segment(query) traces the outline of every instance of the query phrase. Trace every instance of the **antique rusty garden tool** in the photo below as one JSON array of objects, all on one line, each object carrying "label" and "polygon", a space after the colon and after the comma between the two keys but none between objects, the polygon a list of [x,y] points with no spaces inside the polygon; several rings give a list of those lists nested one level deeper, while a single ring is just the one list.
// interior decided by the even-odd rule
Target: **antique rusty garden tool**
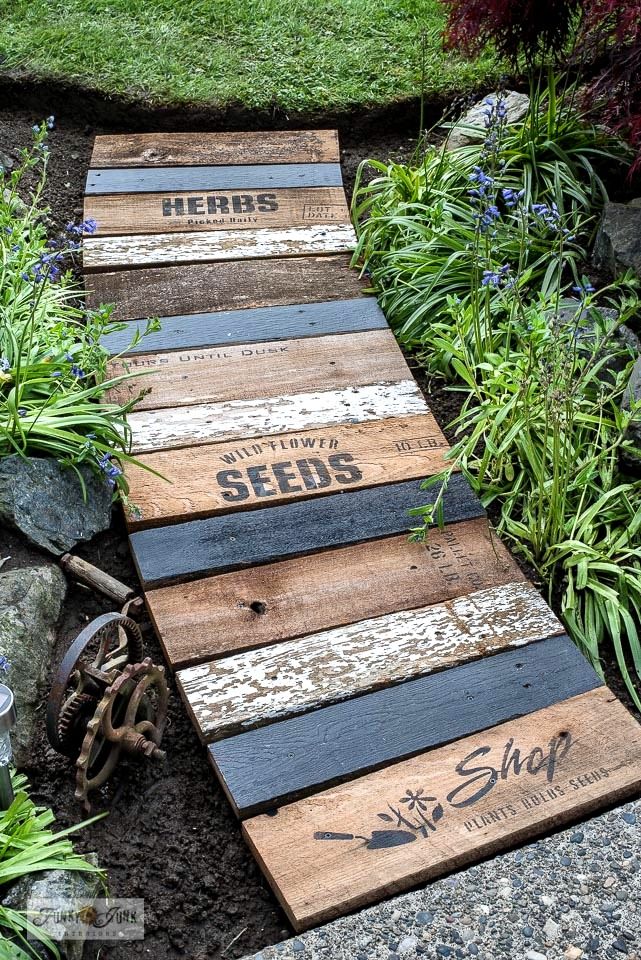
[{"label": "antique rusty garden tool", "polygon": [[85,627],[70,647],[60,665],[51,692],[47,709],[47,733],[51,744],[59,752],[76,760],[76,797],[90,810],[89,792],[103,785],[112,773],[123,754],[163,759],[165,755],[160,746],[167,717],[168,690],[163,667],[154,665],[150,658],[143,658],[143,645],[140,627],[129,613],[135,611],[135,600],[125,605],[124,612],[103,614]]}]

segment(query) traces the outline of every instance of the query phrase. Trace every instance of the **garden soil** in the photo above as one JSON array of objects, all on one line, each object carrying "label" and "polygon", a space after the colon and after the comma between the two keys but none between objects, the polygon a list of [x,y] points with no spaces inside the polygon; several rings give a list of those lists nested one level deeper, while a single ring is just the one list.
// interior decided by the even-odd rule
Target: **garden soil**
[{"label": "garden soil", "polygon": [[[106,811],[107,815],[78,833],[76,842],[80,851],[95,851],[108,874],[112,896],[145,898],[145,940],[140,942],[88,944],[85,956],[92,960],[127,960],[137,956],[163,960],[185,956],[193,960],[227,960],[244,955],[292,935],[288,923],[243,841],[240,828],[214,776],[173,684],[169,720],[163,743],[168,758],[159,764],[124,762],[108,784],[95,795],[94,813]],[[153,119],[124,115],[119,123],[114,110],[102,113],[103,126],[95,125],[76,105],[59,112],[49,139],[51,153],[46,197],[55,229],[81,217],[84,181],[95,135],[153,128]],[[74,797],[75,770],[71,762],[53,752],[43,731],[46,698],[43,694],[40,724],[28,774],[36,802],[52,807],[61,828],[78,823],[84,815]],[[416,122],[383,135],[375,126],[350,125],[341,133],[343,172],[350,192],[359,162],[366,157],[409,159],[415,147]],[[75,552],[124,582],[138,586],[120,511],[115,509],[112,529]],[[70,585],[53,661],[57,662],[83,626],[98,615],[114,608],[88,588]],[[15,98],[0,109],[0,152],[17,163],[19,150],[30,142],[31,126],[51,111],[30,109],[29,98]],[[457,395],[425,381],[411,357],[410,361],[438,421],[444,428],[458,412]],[[10,557],[3,570],[43,561],[43,554],[27,549],[17,537],[2,529],[0,558]],[[154,637],[147,640],[146,653],[160,664],[164,658]],[[612,670],[608,671],[618,695],[627,699]],[[181,129],[180,116],[172,117],[174,129]],[[170,127],[165,117],[157,126]]]}]

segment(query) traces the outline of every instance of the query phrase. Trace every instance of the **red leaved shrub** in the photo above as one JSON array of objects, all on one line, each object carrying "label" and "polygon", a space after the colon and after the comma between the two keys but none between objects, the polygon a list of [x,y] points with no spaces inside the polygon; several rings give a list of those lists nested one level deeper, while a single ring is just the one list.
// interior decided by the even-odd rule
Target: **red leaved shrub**
[{"label": "red leaved shrub", "polygon": [[641,168],[641,0],[585,0],[585,12],[576,45],[583,58],[589,57],[603,65],[589,86],[587,101],[598,106],[602,117],[606,124],[629,139],[637,154],[633,168],[633,172]]},{"label": "red leaved shrub", "polygon": [[564,50],[583,5],[582,0],[492,0],[443,0],[450,11],[445,35],[446,49],[459,49],[469,55],[475,56],[489,43],[493,43],[499,54],[515,64],[523,55],[530,65],[540,56],[550,53],[557,55]]},{"label": "red leaved shrub", "polygon": [[520,0],[442,0],[449,11],[444,46],[474,56],[490,44],[515,67],[523,58],[530,68],[540,62],[561,61],[589,67],[592,77],[585,100],[607,125],[628,138],[638,154],[632,170],[641,168],[641,0]]}]

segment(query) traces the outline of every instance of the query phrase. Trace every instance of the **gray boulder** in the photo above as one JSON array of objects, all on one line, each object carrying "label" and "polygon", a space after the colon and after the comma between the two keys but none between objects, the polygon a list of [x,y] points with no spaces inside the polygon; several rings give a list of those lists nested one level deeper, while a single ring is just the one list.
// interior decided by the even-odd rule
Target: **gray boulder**
[{"label": "gray boulder", "polygon": [[86,500],[78,477],[73,469],[65,468],[52,458],[23,458],[16,454],[0,460],[0,521],[18,530],[33,544],[57,556],[72,549],[80,541],[86,541],[110,526],[112,490],[86,466],[80,468],[86,487]]},{"label": "gray boulder", "polygon": [[7,188],[2,190],[3,196],[3,200],[5,204],[9,205],[16,214],[20,215],[27,211],[27,206],[17,195]]},{"label": "gray boulder", "polygon": [[[25,912],[34,901],[53,901],[63,909],[86,906],[90,906],[102,891],[100,879],[97,875],[84,872],[57,870],[51,870],[28,875],[13,883],[2,901],[3,906]],[[51,929],[52,938],[56,941],[63,960],[81,960],[83,954],[86,935],[82,936],[84,925],[74,924],[72,931],[64,922],[56,923],[55,937]],[[33,939],[31,944],[43,958],[49,959],[51,955]],[[92,853],[84,858],[97,866],[97,858]]]},{"label": "gray boulder", "polygon": [[613,278],[631,269],[637,276],[641,277],[641,197],[626,204],[606,202],[603,212],[593,251],[593,257],[595,264]]},{"label": "gray boulder", "polygon": [[633,442],[633,448],[626,450],[624,456],[626,466],[635,473],[641,474],[641,354],[633,367],[625,392],[622,405],[624,409],[629,411],[636,405],[637,410],[628,428],[628,438]]},{"label": "gray boulder", "polygon": [[[473,106],[464,116],[451,127],[446,143],[446,149],[452,150],[485,140],[486,130],[485,123],[487,106],[485,98]],[[507,124],[516,124],[523,121],[529,110],[530,100],[527,95],[513,91],[508,91],[504,100],[507,111]],[[495,99],[498,94],[494,93],[489,96]]]},{"label": "gray boulder", "polygon": [[55,627],[60,615],[66,592],[66,581],[60,569],[49,564],[0,573],[0,653],[8,659],[11,665],[6,678],[2,673],[0,680],[5,680],[14,692],[18,721],[12,736],[15,763],[18,768],[28,765],[30,746],[37,720],[37,711],[40,705],[40,689],[47,672],[55,639]]},{"label": "gray boulder", "polygon": [[[607,352],[607,359],[600,369],[599,378],[602,382],[613,384],[618,374],[627,369],[634,356],[638,358],[634,364],[621,403],[623,410],[631,410],[635,404],[641,404],[641,341],[634,331],[624,324],[616,325],[618,314],[616,310],[602,307],[579,310],[580,302],[569,298],[562,301],[554,319],[560,328],[569,326],[573,329],[577,347],[590,353],[594,350],[597,337],[613,327],[613,335],[602,349]],[[622,466],[634,473],[641,473],[641,406],[627,429],[626,439],[632,441],[633,447],[622,452]]]},{"label": "gray boulder", "polygon": [[634,332],[624,324],[617,324],[619,314],[616,309],[592,306],[582,308],[579,300],[572,298],[563,298],[554,317],[554,322],[557,329],[569,328],[572,332],[578,348],[588,354],[594,351],[598,341],[602,341],[598,357],[608,356],[601,369],[600,378],[605,382],[613,383],[616,375],[626,368],[635,354],[641,354],[641,342]]}]

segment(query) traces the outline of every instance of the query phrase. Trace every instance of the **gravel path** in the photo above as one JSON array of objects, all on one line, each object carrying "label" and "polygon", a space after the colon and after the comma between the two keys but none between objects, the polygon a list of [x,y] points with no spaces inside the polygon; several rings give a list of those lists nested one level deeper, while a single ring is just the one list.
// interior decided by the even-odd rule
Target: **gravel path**
[{"label": "gravel path", "polygon": [[252,955],[245,960],[306,960],[409,960],[413,957],[491,960],[620,960],[641,960],[641,800],[625,805],[582,824],[436,882],[427,887],[396,898]]}]

